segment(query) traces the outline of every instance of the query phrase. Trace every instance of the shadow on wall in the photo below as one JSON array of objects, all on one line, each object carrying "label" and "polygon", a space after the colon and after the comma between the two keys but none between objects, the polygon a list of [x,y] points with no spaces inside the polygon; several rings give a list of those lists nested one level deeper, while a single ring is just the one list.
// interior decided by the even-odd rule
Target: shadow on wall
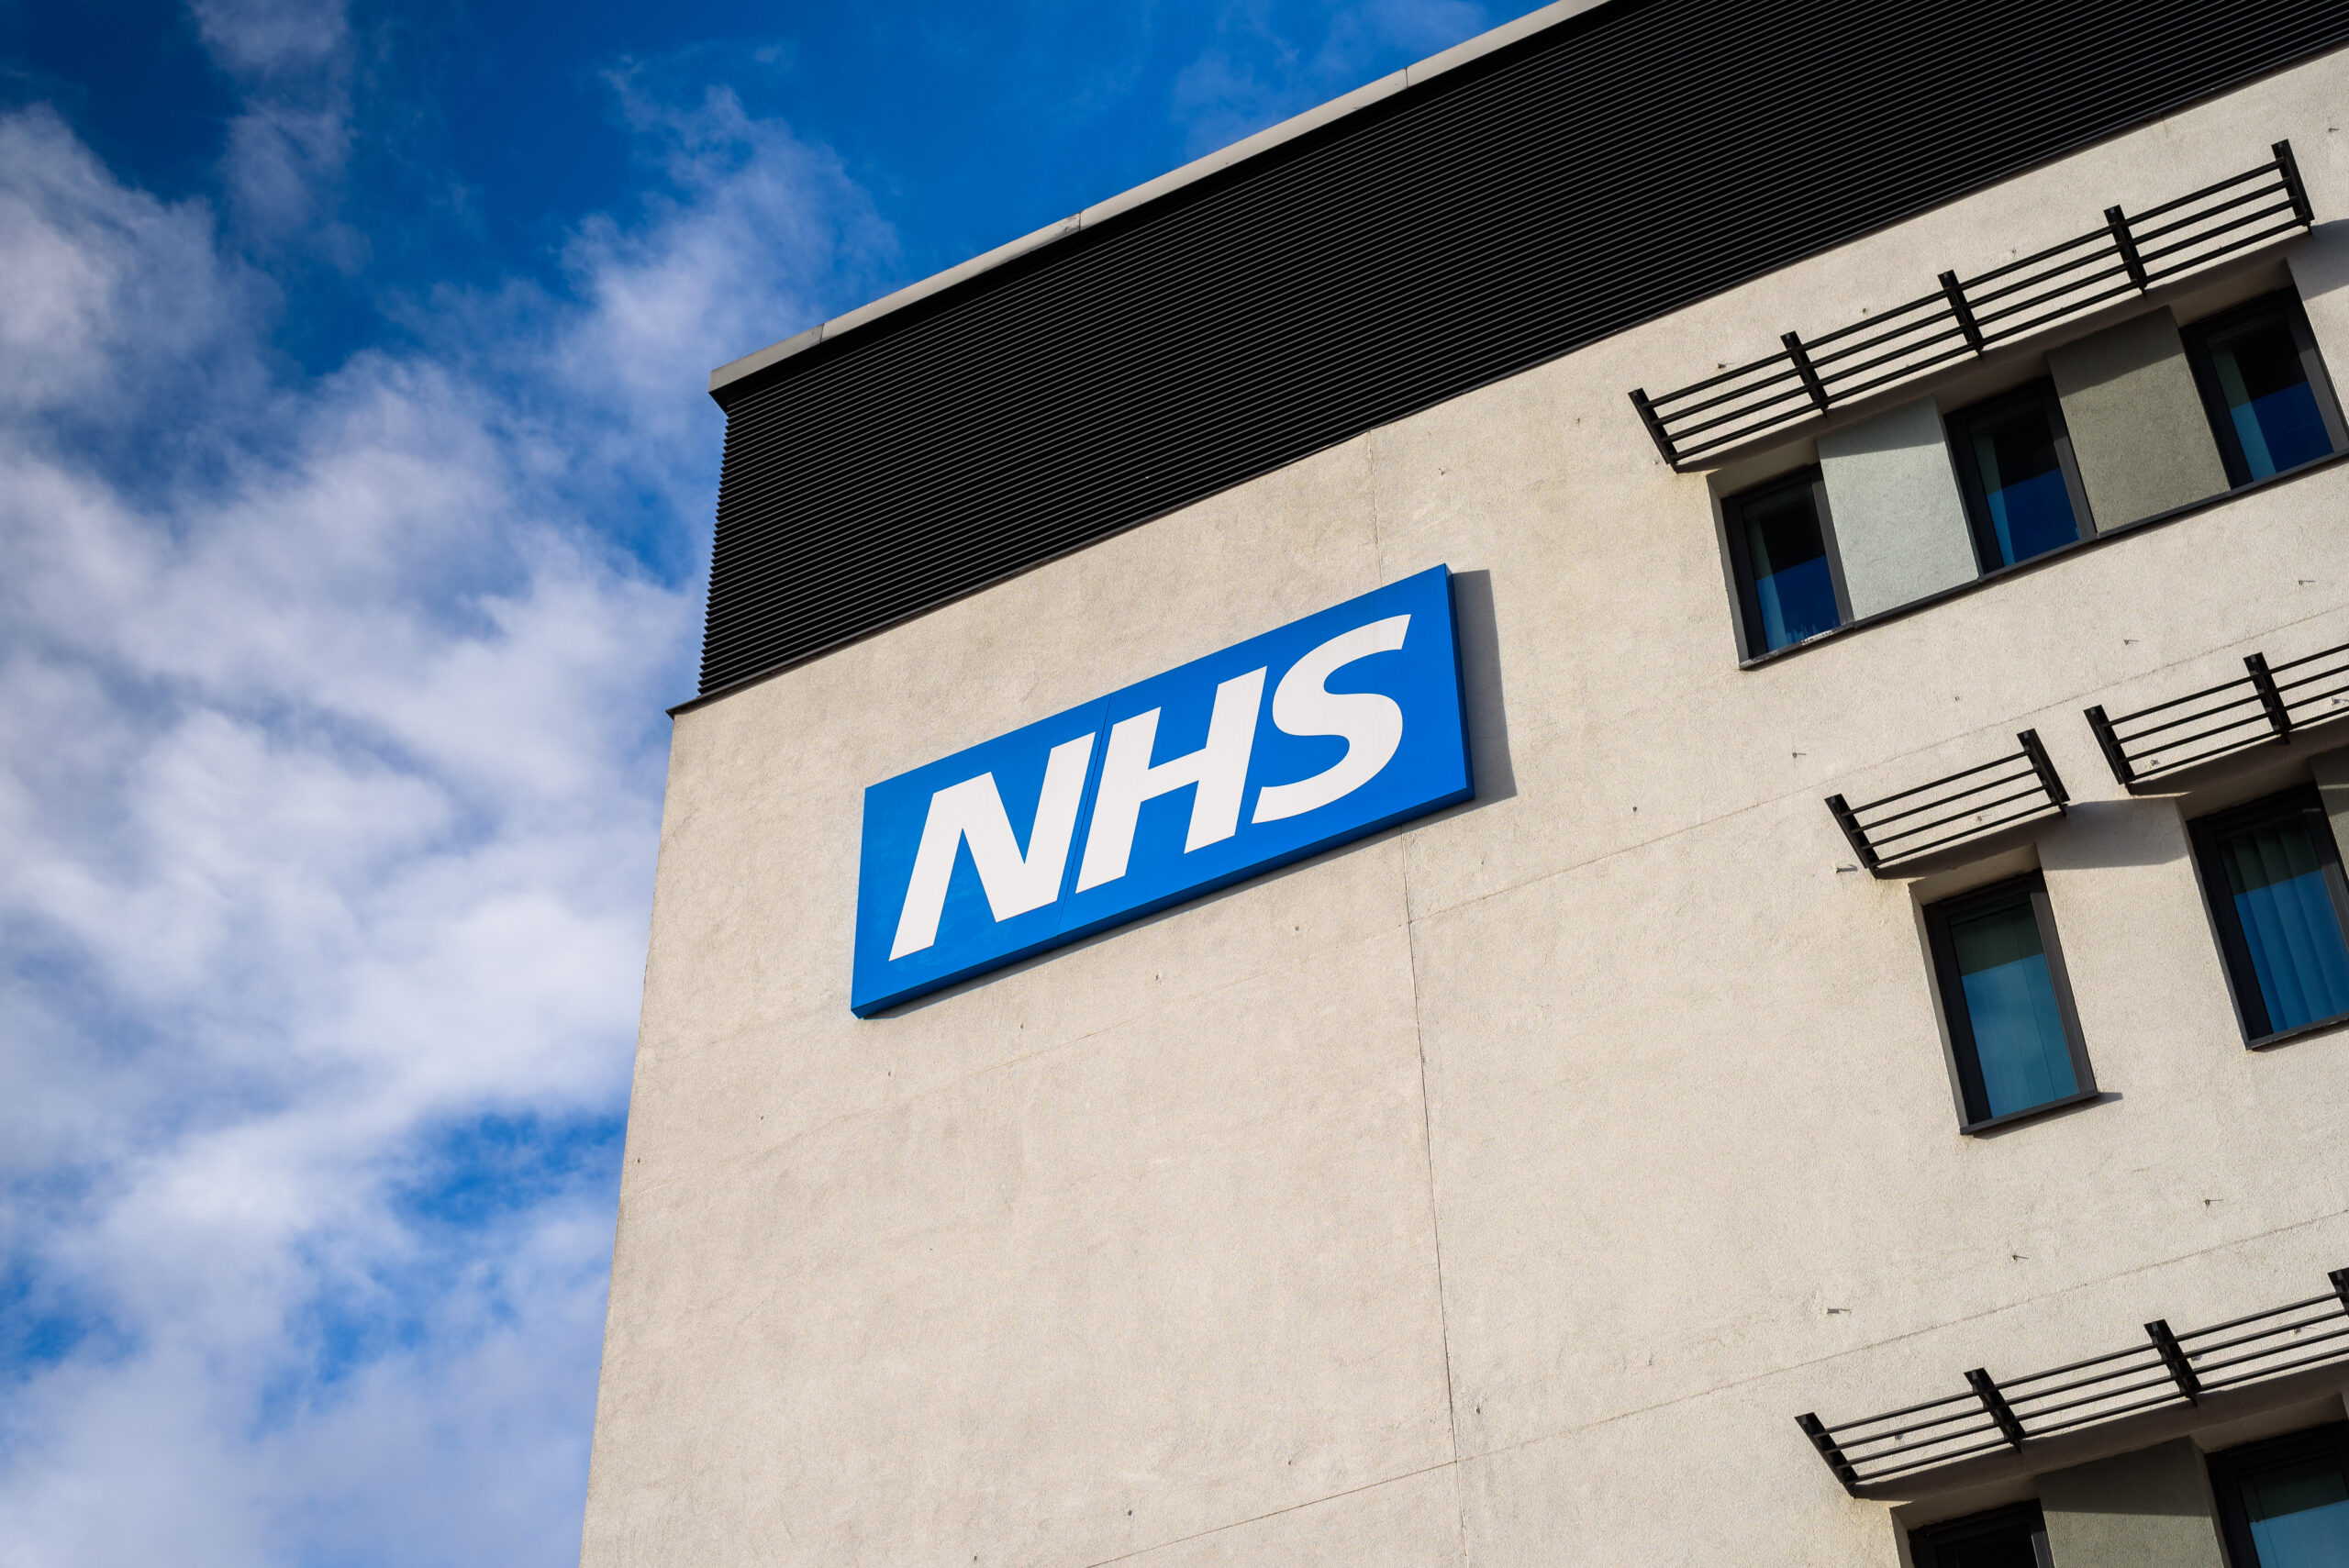
[{"label": "shadow on wall", "polygon": [[1497,620],[1490,571],[1479,569],[1453,574],[1453,594],[1476,797],[1455,809],[1463,812],[1513,798],[1517,794],[1510,753],[1498,648]]},{"label": "shadow on wall", "polygon": [[2065,870],[2163,865],[2185,860],[2188,846],[2173,800],[2153,796],[2141,799],[2074,801],[2059,830],[2048,834],[2042,843],[2043,861],[2053,869]]},{"label": "shadow on wall", "polygon": [[2291,255],[2291,272],[2303,302],[2349,288],[2349,221],[2336,219],[2320,222],[2313,227],[2308,237]]},{"label": "shadow on wall", "polygon": [[2094,1096],[2007,1126],[1984,1128],[1967,1136],[1977,1141],[1987,1142],[2019,1132],[2024,1132],[2108,1104],[2122,1101],[2126,1096],[2118,1090],[2100,1089]]}]

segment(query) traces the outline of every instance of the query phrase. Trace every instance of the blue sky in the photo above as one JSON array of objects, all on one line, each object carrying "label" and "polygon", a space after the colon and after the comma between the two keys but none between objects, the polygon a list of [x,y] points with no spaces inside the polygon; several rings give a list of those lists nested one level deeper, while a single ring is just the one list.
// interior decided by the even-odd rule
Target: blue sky
[{"label": "blue sky", "polygon": [[667,729],[661,707],[690,693],[720,422],[702,391],[707,368],[1008,239],[1507,18],[1469,2],[794,6],[306,0],[0,0],[0,1565],[574,1562]]},{"label": "blue sky", "polygon": [[[834,160],[891,231],[871,279],[840,278],[847,292],[921,277],[1483,29],[1488,8],[1461,0],[1394,0],[1344,6],[1288,0],[1261,4],[775,6],[736,3],[427,5],[345,11],[329,67],[222,70],[196,16],[235,10],[287,32],[311,0],[245,0],[190,8],[163,0],[13,1],[5,8],[10,100],[53,104],[118,176],[164,199],[223,196],[221,169],[240,110],[261,96],[287,119],[332,103],[345,135],[320,217],[347,228],[351,244],[275,257],[291,298],[277,340],[314,372],[386,333],[416,290],[551,275],[553,260],[585,214],[629,215],[659,181],[628,95],[676,111],[725,92],[752,121],[780,127]],[[296,134],[285,141],[315,171],[327,162]]]}]

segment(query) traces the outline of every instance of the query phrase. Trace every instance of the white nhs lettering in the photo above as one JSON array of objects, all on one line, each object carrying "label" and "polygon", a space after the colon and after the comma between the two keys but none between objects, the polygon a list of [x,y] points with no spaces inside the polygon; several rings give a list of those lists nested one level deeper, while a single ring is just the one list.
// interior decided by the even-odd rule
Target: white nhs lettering
[{"label": "white nhs lettering", "polygon": [[1161,710],[1153,708],[1113,726],[1076,891],[1085,891],[1125,875],[1141,804],[1186,786],[1196,786],[1185,852],[1231,838],[1237,828],[1266,671],[1260,668],[1218,684],[1207,743],[1198,751],[1154,765],[1150,762]]},{"label": "white nhs lettering", "polygon": [[[890,951],[892,961],[933,946],[960,847],[966,840],[994,920],[999,922],[1056,902],[1078,817],[1095,737],[1087,734],[1052,748],[1026,851],[1019,845],[992,772],[937,790],[931,797]],[[1185,853],[1231,839],[1238,830],[1266,674],[1261,667],[1219,684],[1205,744],[1197,751],[1152,763],[1160,708],[1121,719],[1111,727],[1075,890],[1082,893],[1125,876],[1141,806],[1186,786],[1195,790]],[[1385,695],[1330,693],[1325,684],[1337,670],[1361,658],[1402,648],[1411,617],[1406,613],[1368,623],[1324,641],[1297,660],[1275,687],[1271,716],[1277,729],[1293,736],[1342,738],[1348,749],[1336,763],[1310,778],[1263,787],[1251,820],[1262,824],[1296,817],[1338,801],[1377,777],[1400,747],[1405,724],[1400,706]]]},{"label": "white nhs lettering", "polygon": [[959,847],[966,838],[993,917],[997,922],[1056,901],[1095,737],[1088,734],[1052,749],[1027,853],[1019,851],[992,773],[941,789],[933,795],[890,954],[892,961],[933,945]]}]

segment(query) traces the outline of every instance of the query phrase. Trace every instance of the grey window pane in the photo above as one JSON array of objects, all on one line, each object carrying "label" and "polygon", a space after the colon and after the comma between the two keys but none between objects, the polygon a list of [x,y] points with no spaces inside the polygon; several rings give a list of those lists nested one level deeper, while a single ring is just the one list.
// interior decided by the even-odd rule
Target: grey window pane
[{"label": "grey window pane", "polygon": [[2258,479],[2328,454],[2332,448],[2312,388],[2310,384],[2288,317],[2278,309],[2210,336],[2210,358],[2252,479]]},{"label": "grey window pane", "polygon": [[2077,1084],[2034,910],[2028,894],[2019,894],[2010,902],[1951,921],[1950,931],[1989,1115],[1996,1118],[2075,1094]]},{"label": "grey window pane", "polygon": [[2240,1482],[2243,1504],[2258,1558],[2256,1568],[2349,1568],[2349,1488],[2344,1485],[2340,1463],[2329,1454],[2293,1462],[2244,1474]]}]

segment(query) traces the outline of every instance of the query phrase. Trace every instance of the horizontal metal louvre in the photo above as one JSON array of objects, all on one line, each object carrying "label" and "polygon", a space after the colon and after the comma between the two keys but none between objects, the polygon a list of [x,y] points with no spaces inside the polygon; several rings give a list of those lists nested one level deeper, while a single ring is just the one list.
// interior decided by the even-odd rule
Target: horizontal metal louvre
[{"label": "horizontal metal louvre", "polygon": [[729,415],[702,674],[705,694],[821,651],[1370,428],[1632,325],[2349,37],[2349,11],[2336,4],[2085,0],[2000,0],[1972,9],[1831,0],[1757,6],[1723,0],[1620,0],[1170,197],[807,351],[720,392]]},{"label": "horizontal metal louvre", "polygon": [[1797,424],[1947,363],[2020,339],[2313,226],[2313,216],[2288,139],[2271,147],[2272,161],[2132,217],[2114,206],[2096,229],[1965,281],[1944,271],[1934,292],[1806,342],[1793,330],[1782,335],[1782,351],[1652,398],[1641,388],[1630,396],[1661,452],[1675,468]]},{"label": "horizontal metal louvre", "polygon": [[1999,1381],[1983,1368],[1966,1373],[1968,1390],[1876,1415],[1829,1425],[1809,1414],[1796,1420],[1847,1491],[1887,1486],[1929,1471],[2136,1414],[2181,1404],[2197,1404],[2209,1395],[2349,1358],[2349,1269],[2331,1273],[2329,1292],[2198,1329],[2173,1331],[2165,1318],[2147,1323],[2140,1344],[2048,1370]]},{"label": "horizontal metal louvre", "polygon": [[1877,877],[1889,877],[1927,858],[1957,851],[2007,827],[2067,812],[2068,794],[2033,728],[2017,734],[2018,751],[1855,807],[1840,794],[1827,797],[1826,805],[1865,869]]},{"label": "horizontal metal louvre", "polygon": [[2084,713],[2119,783],[2133,794],[2152,791],[2178,772],[2268,741],[2287,742],[2297,730],[2349,716],[2349,643],[2270,667],[2262,652],[2245,656],[2245,676],[2113,717],[2099,704]]}]

